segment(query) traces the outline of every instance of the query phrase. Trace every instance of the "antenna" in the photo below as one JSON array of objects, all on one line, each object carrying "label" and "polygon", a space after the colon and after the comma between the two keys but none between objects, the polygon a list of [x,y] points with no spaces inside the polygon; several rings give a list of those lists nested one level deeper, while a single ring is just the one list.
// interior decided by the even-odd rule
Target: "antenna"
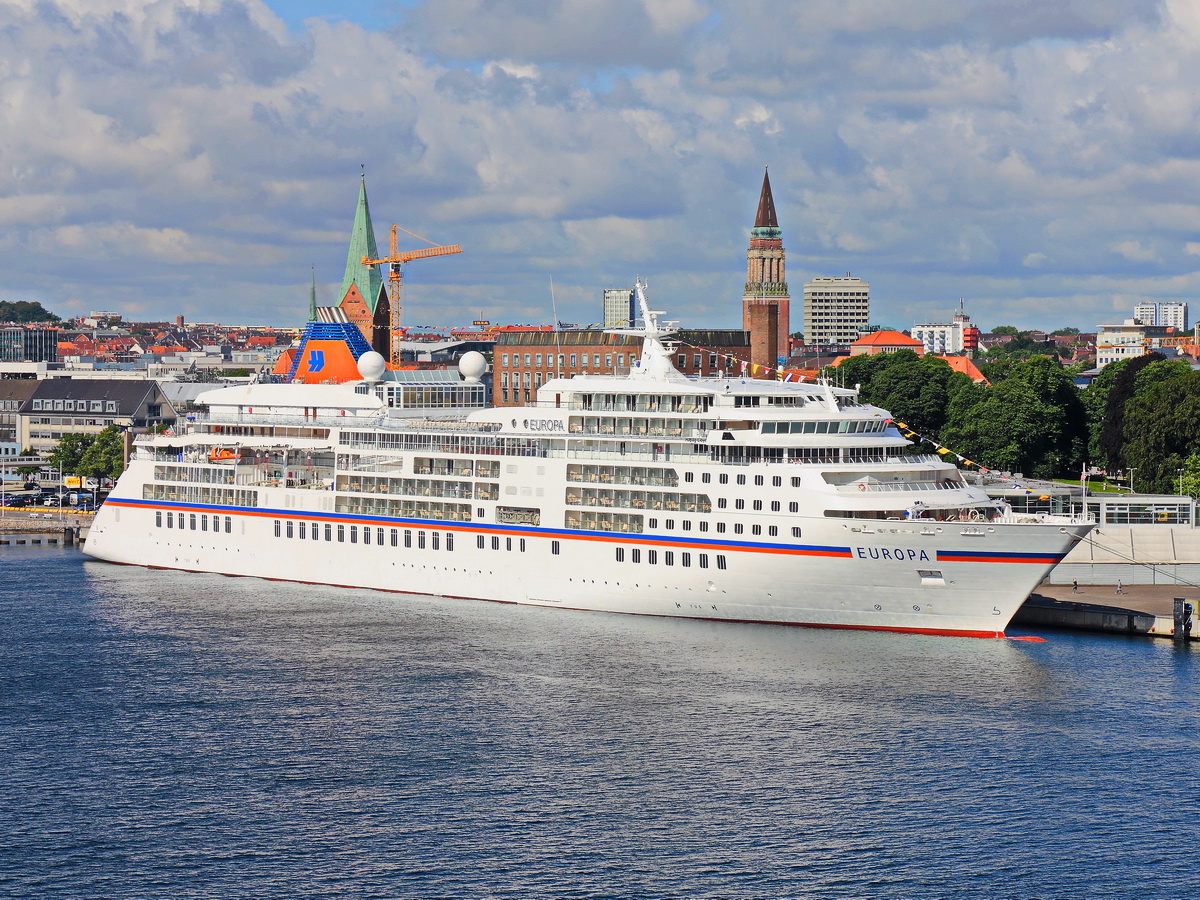
[{"label": "antenna", "polygon": [[553,277],[551,272],[549,280],[552,305],[552,310],[555,325],[554,329],[556,352],[555,366],[556,378],[562,378],[561,365],[561,339],[560,322],[557,314],[556,301],[554,289]]}]

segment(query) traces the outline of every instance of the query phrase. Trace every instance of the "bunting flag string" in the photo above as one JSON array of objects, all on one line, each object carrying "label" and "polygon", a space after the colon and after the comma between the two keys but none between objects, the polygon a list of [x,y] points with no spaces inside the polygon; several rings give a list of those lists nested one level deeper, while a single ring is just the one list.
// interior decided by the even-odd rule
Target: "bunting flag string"
[{"label": "bunting flag string", "polygon": [[[1035,492],[1018,483],[1008,476],[994,472],[989,468],[962,455],[948,448],[934,440],[914,431],[905,423],[888,419],[887,422],[894,422],[904,437],[929,444],[934,447],[938,455],[945,456],[953,456],[960,463],[966,466],[977,468],[980,472],[989,474],[1003,481],[1010,483],[1014,489],[1023,490],[1026,495],[1032,496]],[[1050,495],[1040,494],[1037,499],[1042,500],[1048,500]]]}]

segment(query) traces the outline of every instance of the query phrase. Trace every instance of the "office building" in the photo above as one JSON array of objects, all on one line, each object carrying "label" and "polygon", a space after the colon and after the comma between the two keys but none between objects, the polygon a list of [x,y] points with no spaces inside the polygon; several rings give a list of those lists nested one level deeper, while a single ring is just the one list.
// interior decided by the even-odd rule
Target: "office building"
[{"label": "office building", "polygon": [[804,337],[806,346],[847,346],[868,330],[869,312],[869,283],[848,274],[843,277],[817,277],[804,284]]}]

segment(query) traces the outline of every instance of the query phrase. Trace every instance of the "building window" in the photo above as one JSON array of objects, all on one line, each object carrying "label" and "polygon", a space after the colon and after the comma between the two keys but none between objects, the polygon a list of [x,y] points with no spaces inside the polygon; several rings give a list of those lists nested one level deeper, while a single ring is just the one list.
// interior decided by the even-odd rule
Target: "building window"
[{"label": "building window", "polygon": [[509,363],[509,357],[507,353],[503,353],[502,356],[502,366],[507,367]]},{"label": "building window", "polygon": [[573,368],[577,366],[577,354],[573,353],[570,356],[570,366]]}]

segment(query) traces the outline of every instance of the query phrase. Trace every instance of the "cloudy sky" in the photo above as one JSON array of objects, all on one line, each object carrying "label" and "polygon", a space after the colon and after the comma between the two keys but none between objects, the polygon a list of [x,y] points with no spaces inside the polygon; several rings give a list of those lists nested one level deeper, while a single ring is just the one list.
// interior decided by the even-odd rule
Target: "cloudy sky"
[{"label": "cloudy sky", "polygon": [[811,276],[850,273],[871,281],[873,322],[900,328],[948,316],[961,296],[978,324],[1085,328],[1130,315],[1138,299],[1194,300],[1200,280],[1200,5],[1191,0],[794,0],[99,0],[0,0],[0,299],[35,299],[61,315],[114,308],[133,318],[187,317],[191,321],[302,323],[313,265],[321,303],[335,303],[362,166],[381,247],[393,221],[438,243],[460,243],[464,254],[412,263],[406,270],[405,323],[550,322],[552,282],[561,320],[598,319],[601,290],[648,278],[653,302],[691,326],[739,326],[746,249],[764,166],[769,164],[794,298]]}]

